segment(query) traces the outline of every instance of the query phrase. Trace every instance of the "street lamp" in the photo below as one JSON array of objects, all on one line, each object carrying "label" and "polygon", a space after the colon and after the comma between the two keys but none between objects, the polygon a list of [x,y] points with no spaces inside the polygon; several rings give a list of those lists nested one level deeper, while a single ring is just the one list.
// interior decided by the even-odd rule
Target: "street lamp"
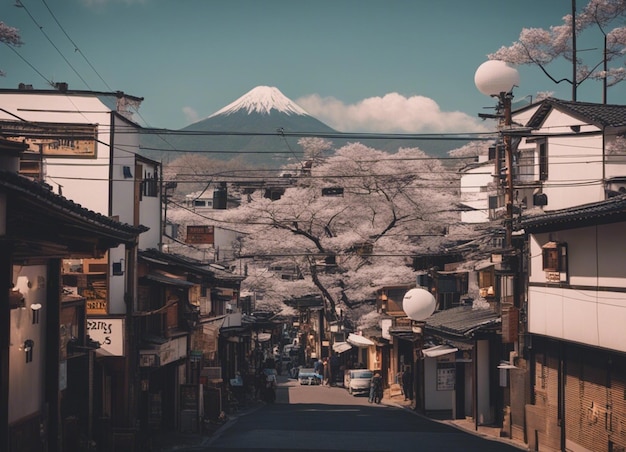
[{"label": "street lamp", "polygon": [[511,128],[512,121],[511,114],[511,103],[513,96],[512,89],[520,83],[519,74],[517,70],[505,62],[497,60],[489,60],[477,68],[474,80],[476,86],[480,92],[488,96],[497,98],[499,102],[498,108],[498,112],[502,111],[501,123],[504,129],[503,138],[505,151],[506,181],[505,199],[506,205],[506,222],[505,226],[506,236],[506,248],[510,249],[512,245],[513,201],[512,155],[511,136],[506,130]]}]

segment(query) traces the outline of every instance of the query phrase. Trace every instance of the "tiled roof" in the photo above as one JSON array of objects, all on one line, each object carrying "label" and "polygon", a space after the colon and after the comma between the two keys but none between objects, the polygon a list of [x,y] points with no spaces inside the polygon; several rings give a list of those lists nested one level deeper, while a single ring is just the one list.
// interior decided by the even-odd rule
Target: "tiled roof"
[{"label": "tiled roof", "polygon": [[425,329],[427,333],[438,333],[455,337],[464,338],[470,338],[475,331],[491,327],[500,324],[500,317],[491,308],[475,308],[472,306],[461,306],[436,312],[426,320],[426,324]]},{"label": "tiled roof", "polygon": [[551,109],[555,108],[599,127],[626,127],[626,105],[616,105],[582,102],[566,101],[554,98],[548,98],[542,101],[542,104],[527,125],[533,127],[539,127]]},{"label": "tiled roof", "polygon": [[225,281],[237,282],[243,280],[243,276],[234,274],[226,269],[217,268],[215,265],[208,265],[189,257],[178,254],[166,253],[153,249],[139,251],[139,257],[165,266],[169,265],[186,269],[191,272],[197,275],[202,275]]},{"label": "tiled roof", "polygon": [[533,232],[582,227],[594,224],[607,224],[622,221],[626,221],[626,195],[621,195],[602,201],[554,211],[524,218],[519,223],[518,228],[523,229],[527,232]]},{"label": "tiled roof", "polygon": [[67,215],[96,225],[101,228],[103,227],[111,230],[112,232],[122,234],[126,236],[135,236],[150,229],[144,226],[134,226],[120,222],[86,208],[60,195],[53,193],[48,186],[20,175],[12,171],[0,170],[0,187],[39,204],[54,208]]}]

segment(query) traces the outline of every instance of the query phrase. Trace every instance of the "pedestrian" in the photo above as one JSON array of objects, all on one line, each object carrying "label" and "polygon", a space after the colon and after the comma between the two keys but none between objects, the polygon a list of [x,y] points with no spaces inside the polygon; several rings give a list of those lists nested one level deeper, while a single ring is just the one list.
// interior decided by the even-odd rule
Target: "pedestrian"
[{"label": "pedestrian", "polygon": [[413,380],[411,371],[410,367],[407,367],[402,374],[402,386],[405,399],[403,400],[413,400]]},{"label": "pedestrian", "polygon": [[330,385],[331,377],[331,368],[330,363],[328,358],[324,358],[323,370],[323,383],[326,387]]},{"label": "pedestrian", "polygon": [[276,396],[276,387],[277,383],[276,376],[273,372],[267,374],[265,385],[265,396],[264,398],[267,403],[274,403]]},{"label": "pedestrian", "polygon": [[322,364],[322,363],[321,359],[317,359],[314,363],[314,365],[313,365],[315,373],[319,374],[320,372],[320,368]]},{"label": "pedestrian", "polygon": [[324,362],[320,359],[318,362],[318,368],[316,372],[317,379],[318,379],[320,384],[322,384],[324,380],[324,374],[326,366],[325,366]]},{"label": "pedestrian", "polygon": [[370,392],[368,402],[371,403],[380,403],[382,396],[382,378],[379,372],[375,372],[370,381]]}]

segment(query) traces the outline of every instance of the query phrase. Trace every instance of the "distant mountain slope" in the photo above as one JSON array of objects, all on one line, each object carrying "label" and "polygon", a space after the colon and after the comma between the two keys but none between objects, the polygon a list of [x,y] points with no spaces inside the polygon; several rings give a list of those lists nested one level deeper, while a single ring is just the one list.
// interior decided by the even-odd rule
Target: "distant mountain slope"
[{"label": "distant mountain slope", "polygon": [[[258,86],[207,118],[179,130],[180,134],[170,134],[160,137],[150,134],[143,135],[141,139],[142,155],[158,160],[170,161],[187,152],[203,151],[208,158],[226,160],[241,156],[248,164],[277,168],[291,161],[302,159],[302,150],[297,143],[299,138],[263,134],[274,134],[278,130],[294,133],[298,132],[310,134],[334,134],[335,130],[313,117],[274,87]],[[425,140],[359,140],[364,144],[379,149],[394,152],[400,147],[418,147],[434,157],[444,157],[448,150],[462,146],[464,142],[456,142]],[[355,140],[331,139],[335,148]]]}]

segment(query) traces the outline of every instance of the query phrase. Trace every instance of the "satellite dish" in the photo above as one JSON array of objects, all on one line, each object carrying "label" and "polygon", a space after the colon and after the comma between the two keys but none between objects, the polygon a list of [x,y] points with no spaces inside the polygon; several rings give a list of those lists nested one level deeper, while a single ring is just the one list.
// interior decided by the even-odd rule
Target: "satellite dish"
[{"label": "satellite dish", "polygon": [[404,295],[402,305],[404,311],[410,319],[417,321],[422,321],[429,317],[434,313],[436,306],[436,299],[430,292],[422,288],[413,288]]}]

